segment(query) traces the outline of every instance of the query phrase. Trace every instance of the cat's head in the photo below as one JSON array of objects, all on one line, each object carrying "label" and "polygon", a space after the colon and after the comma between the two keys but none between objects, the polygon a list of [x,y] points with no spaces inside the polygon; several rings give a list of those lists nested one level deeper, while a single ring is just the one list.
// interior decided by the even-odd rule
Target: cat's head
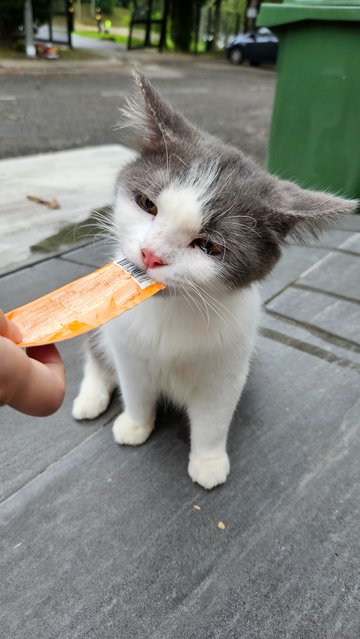
[{"label": "cat's head", "polygon": [[171,108],[142,75],[136,73],[135,78],[140,95],[130,101],[124,112],[127,121],[141,137],[140,156],[122,170],[117,183],[114,219],[114,226],[120,249],[130,260],[147,271],[150,276],[172,287],[216,287],[239,288],[266,277],[280,256],[280,248],[289,233],[303,239],[308,235],[316,236],[337,214],[353,212],[357,203],[327,194],[303,189],[292,183],[269,175],[252,160],[237,149],[200,130]]}]

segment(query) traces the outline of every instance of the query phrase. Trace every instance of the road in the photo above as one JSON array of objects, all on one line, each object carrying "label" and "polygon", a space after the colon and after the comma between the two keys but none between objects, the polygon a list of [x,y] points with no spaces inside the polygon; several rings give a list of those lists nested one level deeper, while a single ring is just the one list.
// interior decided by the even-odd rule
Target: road
[{"label": "road", "polygon": [[[121,51],[125,51],[126,49],[125,45],[121,45],[111,40],[106,40],[80,36],[73,32],[71,36],[72,46],[76,49],[81,49],[93,51],[98,51],[106,53],[110,53],[114,52],[116,54]],[[56,43],[62,43],[67,45],[68,39],[66,28],[60,29],[55,27],[53,30],[53,38]],[[43,25],[37,30],[36,39],[43,41],[51,41],[48,25]],[[128,35],[128,28],[122,29],[112,29],[113,33],[118,33],[124,35]],[[94,27],[90,28],[83,25],[79,25],[79,30],[86,31],[94,31]]]},{"label": "road", "polygon": [[[131,64],[119,61],[101,60],[94,64],[74,63],[59,68],[55,61],[32,66],[27,71],[16,67],[1,71],[0,96],[1,135],[0,146],[0,157],[4,158],[85,146],[118,142],[134,147],[136,143],[132,134],[128,131],[114,129],[120,117],[118,109],[124,104],[125,96],[132,92]],[[273,70],[232,67],[224,60],[210,61],[161,60],[154,53],[143,65],[144,72],[152,79],[154,84],[171,103],[197,124],[256,157],[262,164],[265,160],[267,143],[275,83],[275,74]]]}]

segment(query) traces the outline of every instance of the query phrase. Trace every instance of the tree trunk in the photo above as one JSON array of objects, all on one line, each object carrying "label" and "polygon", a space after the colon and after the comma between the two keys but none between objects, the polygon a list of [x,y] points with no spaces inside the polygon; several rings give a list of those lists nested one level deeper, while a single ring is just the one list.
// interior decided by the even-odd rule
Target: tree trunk
[{"label": "tree trunk", "polygon": [[167,33],[167,27],[169,12],[170,4],[170,0],[164,0],[163,12],[161,30],[159,45],[159,51],[161,52],[165,50],[167,45],[166,39]]},{"label": "tree trunk", "polygon": [[221,8],[222,0],[215,0],[215,8],[214,29],[214,34],[213,45],[215,49],[216,49],[220,26]]},{"label": "tree trunk", "polygon": [[[256,25],[256,17],[260,3],[260,0],[248,0],[247,6],[246,17],[246,22],[245,31],[255,31]],[[248,15],[249,11],[251,15]]]},{"label": "tree trunk", "polygon": [[193,0],[172,0],[171,5],[172,32],[172,36],[176,49],[183,52],[188,52],[190,49],[193,27]]},{"label": "tree trunk", "polygon": [[25,29],[26,49],[26,53],[27,57],[33,58],[36,56],[36,52],[34,44],[33,23],[33,16],[32,5],[31,0],[25,0],[24,9],[24,25]]}]

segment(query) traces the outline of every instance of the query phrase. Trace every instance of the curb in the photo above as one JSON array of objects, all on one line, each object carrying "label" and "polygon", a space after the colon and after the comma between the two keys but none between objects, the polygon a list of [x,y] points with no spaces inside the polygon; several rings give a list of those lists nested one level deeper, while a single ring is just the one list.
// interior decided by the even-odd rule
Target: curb
[{"label": "curb", "polygon": [[186,65],[200,62],[203,64],[211,63],[228,64],[226,60],[217,56],[211,56],[207,54],[206,57],[201,54],[161,53],[151,50],[134,50],[132,51],[120,51],[114,55],[114,50],[110,53],[101,52],[101,58],[72,60],[50,60],[4,59],[0,60],[0,73],[20,73],[33,72],[43,74],[48,74],[68,72],[75,73],[97,70],[105,71],[114,71],[117,67],[132,66],[139,64],[146,64],[150,63],[161,64],[177,64]]}]

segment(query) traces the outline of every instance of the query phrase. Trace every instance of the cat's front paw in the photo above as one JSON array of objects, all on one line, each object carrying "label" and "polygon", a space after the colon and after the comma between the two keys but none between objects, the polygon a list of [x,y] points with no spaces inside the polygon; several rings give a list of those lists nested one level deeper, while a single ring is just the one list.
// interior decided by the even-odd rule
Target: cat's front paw
[{"label": "cat's front paw", "polygon": [[113,429],[112,429],[115,442],[119,444],[136,446],[144,443],[148,438],[152,431],[154,426],[153,424],[147,425],[137,423],[124,412],[118,416],[113,425]]},{"label": "cat's front paw", "polygon": [[77,420],[89,420],[94,419],[103,413],[108,407],[110,399],[110,393],[90,393],[80,392],[73,403],[72,412],[72,416]]},{"label": "cat's front paw", "polygon": [[225,452],[222,456],[211,458],[203,458],[191,452],[189,460],[188,472],[192,480],[200,485],[204,488],[209,490],[220,484],[225,482],[230,470],[230,464],[228,455]]}]

